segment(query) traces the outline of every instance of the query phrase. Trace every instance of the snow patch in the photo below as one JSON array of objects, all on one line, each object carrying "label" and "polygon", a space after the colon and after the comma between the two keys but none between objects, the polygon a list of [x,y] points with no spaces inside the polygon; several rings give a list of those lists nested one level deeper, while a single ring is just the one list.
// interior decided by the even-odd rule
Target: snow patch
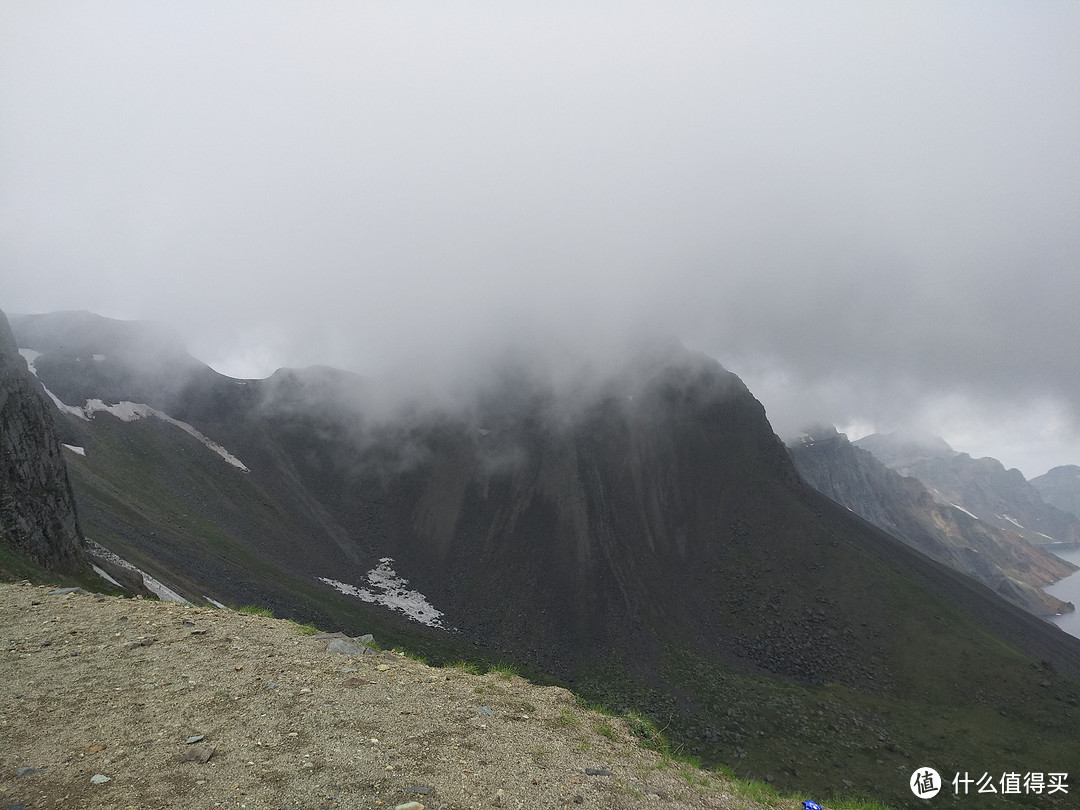
[{"label": "snow patch", "polygon": [[37,376],[37,371],[35,363],[36,359],[41,356],[40,352],[31,349],[19,348],[18,351],[21,356],[26,360],[29,372],[35,376]]},{"label": "snow patch", "polygon": [[133,571],[141,575],[144,585],[161,600],[183,604],[191,604],[186,599],[156,579],[91,539],[87,538],[87,551],[92,557],[107,560],[128,570]]},{"label": "snow patch", "polygon": [[215,600],[208,596],[204,595],[203,594],[203,598],[209,603],[220,609],[228,609],[227,606]]},{"label": "snow patch", "polygon": [[89,399],[83,407],[65,405],[46,388],[47,392],[61,410],[89,421],[98,413],[107,413],[125,422],[130,422],[145,418],[153,417],[173,425],[183,430],[219,456],[229,464],[245,472],[249,472],[249,468],[241,461],[219,444],[207,437],[191,425],[176,419],[146,404],[123,401],[108,406],[102,399]]},{"label": "snow patch", "polygon": [[328,578],[317,578],[345,595],[353,596],[369,603],[381,604],[392,609],[405,613],[410,619],[432,627],[443,627],[442,621],[443,613],[432,606],[424,595],[418,591],[407,589],[408,580],[398,576],[392,565],[394,558],[384,557],[379,560],[379,565],[367,573],[366,579],[371,588],[359,587]]},{"label": "snow patch", "polygon": [[998,517],[1007,521],[1011,523],[1021,529],[1026,528],[1021,524],[1014,518],[1010,516],[1002,514],[1004,515],[998,515]]},{"label": "snow patch", "polygon": [[92,569],[101,577],[111,583],[119,587],[124,587],[119,582],[109,575],[106,571],[95,565],[91,564]]},{"label": "snow patch", "polygon": [[73,452],[78,455],[86,457],[86,452],[84,447],[67,444],[63,444],[62,446]]},{"label": "snow patch", "polygon": [[977,516],[957,504],[950,502],[950,506],[964,513],[977,520],[980,520]]},{"label": "snow patch", "polygon": [[[60,411],[89,422],[95,414],[102,412],[109,413],[125,422],[129,422],[152,416],[180,428],[199,441],[231,465],[245,472],[249,472],[249,468],[223,447],[207,437],[191,425],[173,418],[149,405],[127,401],[122,401],[112,405],[106,405],[102,399],[89,399],[83,407],[66,405],[48,388],[43,386],[44,390]],[[29,371],[37,377],[35,361],[42,353],[29,349],[18,349],[19,353],[26,360]],[[86,452],[69,445],[65,445],[82,456]],[[99,362],[105,359],[104,355],[94,354],[94,360]]]}]

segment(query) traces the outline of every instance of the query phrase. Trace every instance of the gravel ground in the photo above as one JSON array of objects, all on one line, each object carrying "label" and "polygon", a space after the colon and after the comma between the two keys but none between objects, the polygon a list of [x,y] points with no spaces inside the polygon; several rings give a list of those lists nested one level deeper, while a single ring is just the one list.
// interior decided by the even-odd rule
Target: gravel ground
[{"label": "gravel ground", "polygon": [[[305,635],[291,622],[235,612],[68,592],[25,584],[0,586],[0,809],[61,808],[395,808],[460,810],[464,808],[757,808],[763,806],[732,794],[724,777],[694,770],[639,747],[623,721],[583,710],[567,691],[496,673],[477,676],[456,668],[435,669],[393,653],[351,656],[327,652],[328,639]],[[771,806],[794,810],[802,803],[784,800]]]}]

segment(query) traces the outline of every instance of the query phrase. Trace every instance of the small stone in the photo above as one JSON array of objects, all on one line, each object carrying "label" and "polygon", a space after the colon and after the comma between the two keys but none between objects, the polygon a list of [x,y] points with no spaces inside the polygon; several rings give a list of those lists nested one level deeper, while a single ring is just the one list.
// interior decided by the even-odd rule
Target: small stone
[{"label": "small stone", "polygon": [[494,716],[493,710],[486,706],[482,706],[477,709],[479,715],[486,716]]},{"label": "small stone", "polygon": [[421,795],[428,795],[432,792],[432,788],[428,786],[418,785],[404,787],[404,792],[411,793],[415,793]]},{"label": "small stone", "polygon": [[242,667],[244,666],[239,664],[234,666],[234,671],[238,671],[236,672],[242,671],[244,667]]},{"label": "small stone", "polygon": [[191,745],[200,742],[204,739],[205,735],[200,734],[190,736],[186,740],[186,744]]},{"label": "small stone", "polygon": [[18,779],[31,775],[45,772],[48,768],[35,768],[27,766],[18,767],[16,775]]},{"label": "small stone", "polygon": [[395,806],[394,810],[425,810],[425,805],[415,801],[411,801],[406,803],[400,804]]},{"label": "small stone", "polygon": [[390,666],[386,664],[380,664],[375,668],[379,671],[386,671],[390,669]]},{"label": "small stone", "polygon": [[90,782],[94,784],[103,784],[107,782],[111,781],[110,777],[102,774],[96,774],[90,778]]},{"label": "small stone", "polygon": [[202,746],[196,745],[188,749],[185,749],[184,753],[180,755],[180,761],[192,761],[198,764],[205,764],[213,755],[216,749],[211,746]]},{"label": "small stone", "polygon": [[328,641],[327,648],[327,652],[337,654],[353,656],[362,656],[370,653],[369,648],[362,643],[353,639],[343,638],[333,638]]},{"label": "small stone", "polygon": [[312,690],[308,687],[304,687],[299,690],[299,694],[311,694]]}]

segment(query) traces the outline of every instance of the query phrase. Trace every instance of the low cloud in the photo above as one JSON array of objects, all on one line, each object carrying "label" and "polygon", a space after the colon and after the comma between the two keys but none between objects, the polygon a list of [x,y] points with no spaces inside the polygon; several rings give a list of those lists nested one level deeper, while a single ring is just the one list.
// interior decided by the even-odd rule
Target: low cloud
[{"label": "low cloud", "polygon": [[593,352],[601,363],[645,336],[678,337],[743,376],[781,431],[806,419],[889,428],[914,421],[961,436],[1036,475],[1044,463],[1080,462],[1080,376],[1076,372],[1080,251],[1080,55],[1074,42],[1080,11],[1072,4],[905,3],[896,5],[731,3],[640,6],[463,3],[455,7],[221,2],[213,8],[107,3],[84,9],[5,3],[0,49],[0,299],[9,312],[89,309],[111,317],[164,320],[180,330],[193,353],[234,376],[265,376],[279,366],[329,364],[375,376],[394,373],[432,391],[454,386],[517,347],[543,347],[538,356]]}]

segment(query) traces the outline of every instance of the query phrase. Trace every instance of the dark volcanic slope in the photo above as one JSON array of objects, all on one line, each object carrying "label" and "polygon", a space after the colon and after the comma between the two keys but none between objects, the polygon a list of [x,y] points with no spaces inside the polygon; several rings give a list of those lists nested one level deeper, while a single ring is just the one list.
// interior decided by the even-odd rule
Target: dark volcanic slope
[{"label": "dark volcanic slope", "polygon": [[855,445],[872,453],[880,460],[903,475],[917,478],[942,503],[959,505],[982,520],[1003,529],[1016,531],[1032,542],[1080,542],[1080,519],[1045,502],[1037,489],[1028,482],[1018,470],[1005,468],[998,460],[991,458],[972,459],[968,454],[953,451],[941,438],[898,432],[891,434],[876,434],[857,440]]},{"label": "dark volcanic slope", "polygon": [[680,747],[793,788],[835,792],[848,779],[854,792],[908,802],[907,777],[929,752],[945,770],[1016,768],[1000,741],[1032,762],[1080,761],[1075,729],[1080,643],[879,530],[803,484],[760,406],[737,378],[711,361],[677,348],[658,350],[605,377],[583,376],[580,385],[560,391],[528,374],[506,374],[466,408],[443,413],[415,409],[375,418],[368,387],[351,375],[324,368],[278,374],[266,381],[233,381],[178,359],[167,391],[158,396],[140,370],[88,342],[37,362],[44,384],[71,391],[71,404],[93,395],[94,374],[107,372],[113,398],[142,400],[188,423],[244,462],[250,472],[231,466],[175,425],[157,418],[124,423],[104,412],[79,425],[89,436],[75,483],[112,539],[225,602],[231,589],[319,623],[361,632],[378,625],[403,637],[403,615],[338,594],[316,578],[327,577],[377,593],[381,558],[409,582],[391,587],[399,598],[421,593],[442,615],[443,631],[416,627],[413,641],[515,660],[572,681],[584,692],[618,707],[636,707],[653,715]]},{"label": "dark volcanic slope", "polygon": [[814,488],[884,530],[938,560],[977,579],[1002,596],[1038,615],[1056,615],[1072,608],[1043,592],[1040,588],[1074,572],[1075,567],[1052,554],[1027,542],[1019,534],[998,529],[955,507],[938,504],[919,481],[888,468],[869,452],[854,446],[832,427],[817,429],[788,447],[799,473]]}]

